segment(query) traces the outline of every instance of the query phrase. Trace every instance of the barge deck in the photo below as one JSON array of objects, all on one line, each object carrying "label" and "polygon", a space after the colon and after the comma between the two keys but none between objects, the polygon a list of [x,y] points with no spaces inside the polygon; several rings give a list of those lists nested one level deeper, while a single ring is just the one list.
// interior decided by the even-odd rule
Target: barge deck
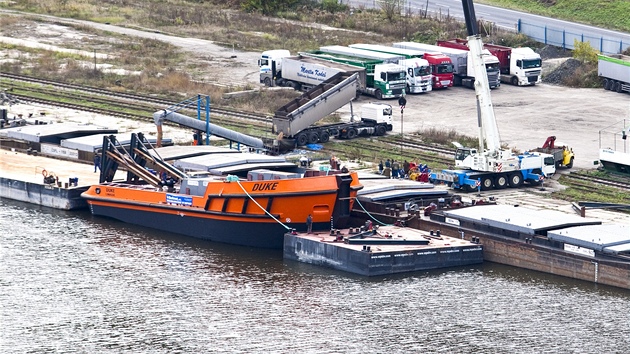
[{"label": "barge deck", "polygon": [[292,232],[285,234],[283,256],[287,259],[328,267],[365,276],[374,276],[476,264],[483,263],[483,249],[481,245],[468,241],[443,235],[438,232],[427,232],[409,228],[394,226],[384,226],[373,230],[362,228],[354,228],[342,230],[334,230],[329,233],[318,233],[312,234]]}]

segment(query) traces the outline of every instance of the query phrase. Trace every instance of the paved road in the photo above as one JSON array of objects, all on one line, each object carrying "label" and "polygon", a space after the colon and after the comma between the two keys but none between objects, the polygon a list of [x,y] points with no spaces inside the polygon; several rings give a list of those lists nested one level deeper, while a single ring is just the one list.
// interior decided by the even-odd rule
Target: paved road
[{"label": "paved road", "polygon": [[[540,25],[542,27],[548,27],[566,31],[566,32],[579,34],[583,33],[588,37],[599,38],[603,37],[611,40],[622,41],[628,46],[630,46],[630,34],[582,24],[506,9],[475,3],[474,5],[477,18],[493,22],[498,26],[507,29],[516,30],[519,18],[528,23]],[[464,20],[462,0],[409,0],[405,7],[410,9],[415,13],[426,10],[433,14],[438,14],[447,15]],[[372,0],[351,0],[347,2],[352,6],[379,7],[380,1]]]}]

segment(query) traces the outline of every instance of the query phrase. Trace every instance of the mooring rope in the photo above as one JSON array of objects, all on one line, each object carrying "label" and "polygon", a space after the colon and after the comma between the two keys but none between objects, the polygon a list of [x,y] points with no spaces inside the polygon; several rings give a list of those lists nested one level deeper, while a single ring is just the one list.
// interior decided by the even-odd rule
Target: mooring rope
[{"label": "mooring rope", "polygon": [[292,230],[293,229],[283,223],[275,217],[265,209],[249,194],[241,183],[238,177],[232,175],[228,175],[226,179],[226,181],[231,182],[235,181],[241,188],[246,195],[263,211],[268,215],[274,220],[280,224],[286,229],[288,230]]},{"label": "mooring rope", "polygon": [[384,223],[377,219],[370,213],[366,210],[360,202],[358,198],[355,198],[355,200],[364,212],[372,219],[378,223],[383,226],[393,226],[393,224],[388,224]]}]

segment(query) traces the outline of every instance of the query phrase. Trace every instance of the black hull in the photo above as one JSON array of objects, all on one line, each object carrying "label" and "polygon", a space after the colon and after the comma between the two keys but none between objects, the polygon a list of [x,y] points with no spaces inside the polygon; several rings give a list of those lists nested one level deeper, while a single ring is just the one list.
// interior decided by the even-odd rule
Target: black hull
[{"label": "black hull", "polygon": [[8,178],[0,177],[0,197],[34,204],[57,209],[66,210],[73,210],[84,209],[88,207],[87,201],[81,197],[81,193],[85,192],[89,186],[64,188],[51,184],[41,184]]},{"label": "black hull", "polygon": [[601,160],[600,160],[604,168],[607,170],[624,174],[630,174],[630,165],[623,164],[609,161]]},{"label": "black hull", "polygon": [[[91,205],[90,208],[93,215],[108,217],[132,224],[216,242],[260,248],[282,249],[284,235],[288,230],[282,225],[276,222],[269,222],[270,218],[256,222],[250,218],[243,218],[243,222],[187,216],[180,216],[176,214],[165,214],[156,212],[95,205]],[[330,223],[313,223],[313,230],[330,230]],[[285,224],[286,226],[305,232],[305,225]]]}]

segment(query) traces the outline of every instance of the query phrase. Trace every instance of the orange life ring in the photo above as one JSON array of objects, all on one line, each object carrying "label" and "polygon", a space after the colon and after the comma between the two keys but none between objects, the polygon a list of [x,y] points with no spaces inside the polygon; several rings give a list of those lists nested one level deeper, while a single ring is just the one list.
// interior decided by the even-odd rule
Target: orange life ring
[{"label": "orange life ring", "polygon": [[41,173],[42,173],[43,177],[47,177],[48,175],[48,173],[46,169],[43,169]]}]

